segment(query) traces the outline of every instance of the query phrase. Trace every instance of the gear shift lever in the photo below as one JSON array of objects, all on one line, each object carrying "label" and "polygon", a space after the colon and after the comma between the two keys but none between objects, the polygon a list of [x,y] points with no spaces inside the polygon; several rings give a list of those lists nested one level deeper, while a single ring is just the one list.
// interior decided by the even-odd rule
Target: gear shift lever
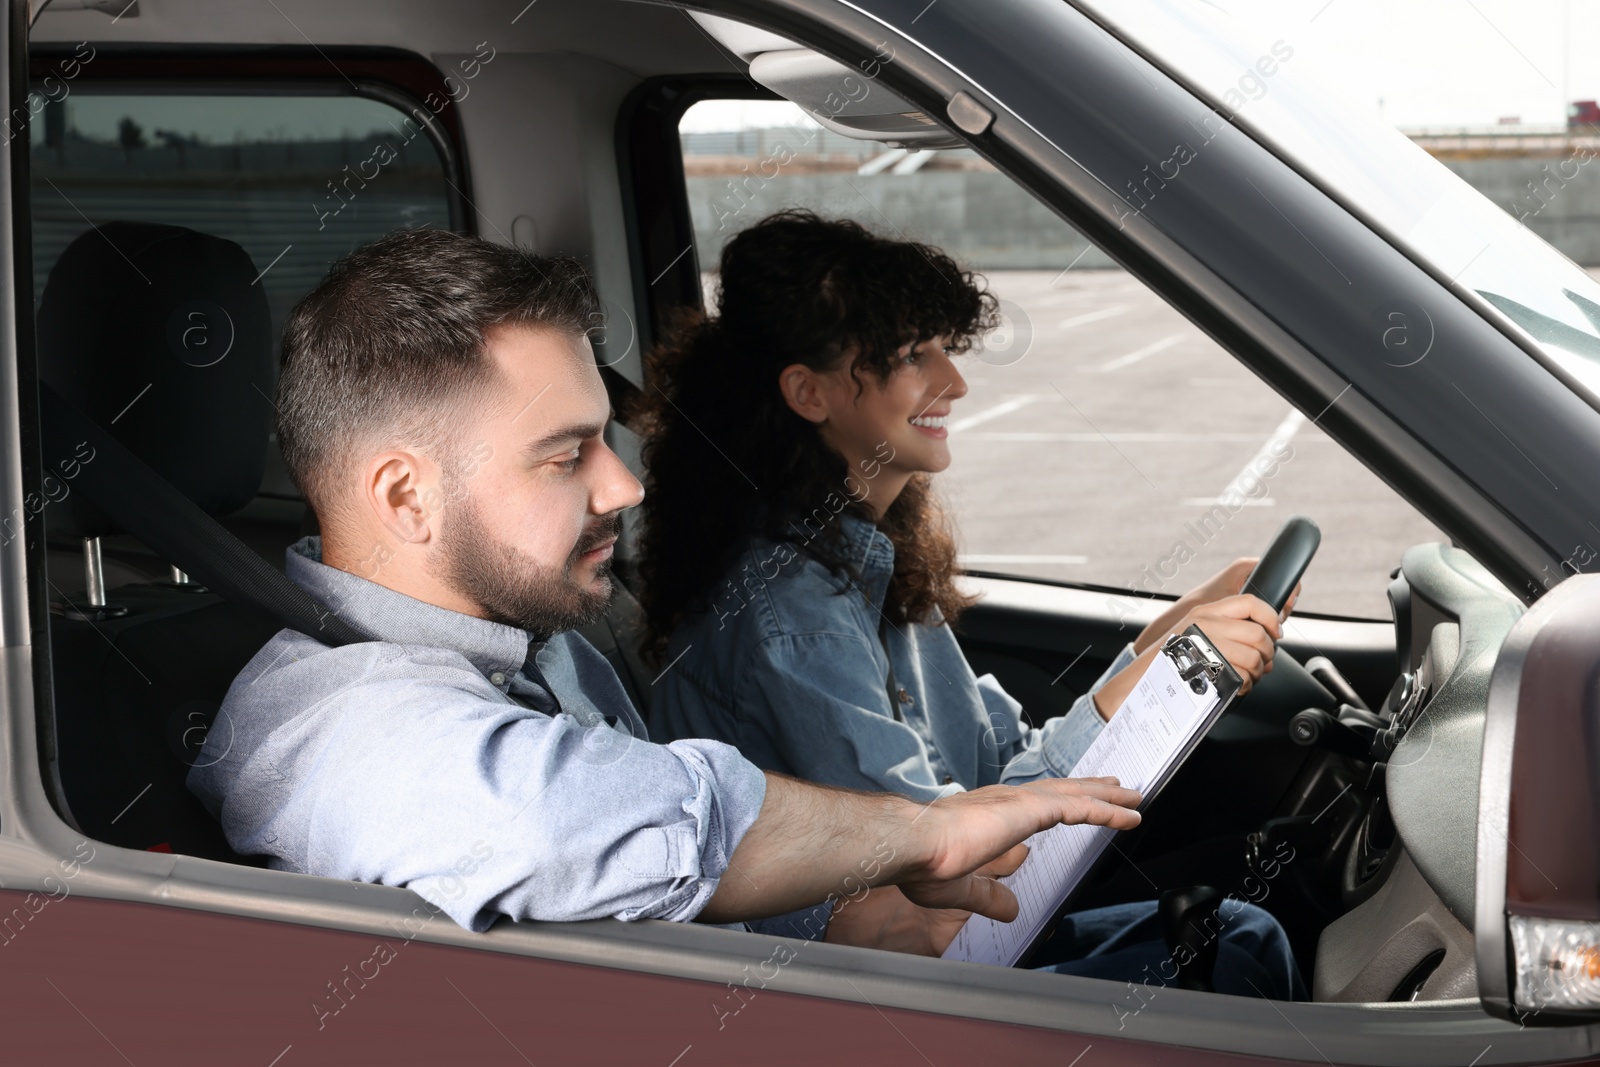
[{"label": "gear shift lever", "polygon": [[1212,974],[1218,955],[1220,926],[1215,917],[1224,895],[1217,889],[1208,885],[1163,891],[1158,906],[1163,936],[1177,966],[1177,976],[1173,983],[1178,988],[1207,992],[1213,991]]}]

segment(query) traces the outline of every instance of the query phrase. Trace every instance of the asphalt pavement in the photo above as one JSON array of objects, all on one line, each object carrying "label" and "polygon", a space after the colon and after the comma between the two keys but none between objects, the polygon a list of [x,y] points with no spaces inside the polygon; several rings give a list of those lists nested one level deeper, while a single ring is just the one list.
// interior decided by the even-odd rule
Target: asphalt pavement
[{"label": "asphalt pavement", "polygon": [[1410,544],[1449,539],[1317,426],[1312,414],[1304,416],[1137,280],[1117,270],[984,271],[1007,313],[1009,327],[988,338],[984,351],[960,362],[971,391],[953,406],[950,423],[953,464],[937,481],[955,519],[967,565],[974,569],[1182,593],[1238,556],[1259,555],[1284,520],[1299,513],[1313,518],[1323,530],[1322,546],[1305,578],[1300,610],[1387,620],[1387,577]]}]

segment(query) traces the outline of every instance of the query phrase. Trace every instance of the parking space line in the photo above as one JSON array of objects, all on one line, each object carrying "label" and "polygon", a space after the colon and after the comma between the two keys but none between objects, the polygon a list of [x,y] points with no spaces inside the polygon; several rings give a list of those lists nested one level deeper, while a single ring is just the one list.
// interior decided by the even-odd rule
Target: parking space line
[{"label": "parking space line", "polygon": [[[1222,502],[1246,476],[1261,480],[1254,467],[1259,460],[1266,458],[1276,462],[1278,452],[1283,444],[1287,444],[1308,420],[1298,409],[1291,409],[1260,448],[1220,492],[1217,497],[1210,500],[1201,499],[1197,502],[1203,506]],[[1257,506],[1270,506],[1267,502],[1272,498],[1258,498]]]},{"label": "parking space line", "polygon": [[1093,433],[1083,432],[1070,432],[983,431],[970,434],[971,439],[1000,441],[1081,443],[1105,441],[1144,443],[1211,442],[1250,442],[1258,439],[1258,434],[1242,433],[1192,433],[1149,431]]},{"label": "parking space line", "polygon": [[1176,334],[1164,338],[1135,351],[1100,364],[1097,369],[1102,372],[1115,371],[1138,362],[1149,356],[1160,352],[1184,340],[1186,334]]},{"label": "parking space line", "polygon": [[1080,565],[1088,562],[1088,557],[1083,555],[993,554],[982,553],[978,554],[964,554],[959,557],[959,561],[962,565],[1005,564],[1039,564]]},{"label": "parking space line", "polygon": [[[1222,502],[1220,498],[1214,497],[1191,497],[1180,499],[1180,505],[1187,507],[1210,507]],[[1261,498],[1246,498],[1231,502],[1246,507],[1273,507],[1277,503],[1274,497],[1263,497]]]},{"label": "parking space line", "polygon": [[1120,315],[1128,310],[1127,305],[1113,305],[1108,307],[1078,315],[1061,321],[1057,323],[1057,328],[1064,329],[1100,321]]},{"label": "parking space line", "polygon": [[953,435],[992,420],[1012,413],[1037,401],[1046,398],[1035,395],[1023,395],[1010,398],[982,411],[950,424],[948,428],[949,435]]}]

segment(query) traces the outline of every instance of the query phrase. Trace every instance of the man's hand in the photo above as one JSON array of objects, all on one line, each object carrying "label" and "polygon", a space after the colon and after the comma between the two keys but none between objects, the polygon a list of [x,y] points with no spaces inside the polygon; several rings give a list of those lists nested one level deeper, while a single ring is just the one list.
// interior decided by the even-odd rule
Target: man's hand
[{"label": "man's hand", "polygon": [[1142,798],[1136,791],[1121,787],[1111,778],[1047,779],[1013,787],[992,786],[954,795],[928,805],[919,821],[932,823],[923,832],[931,837],[932,848],[919,869],[915,866],[894,879],[907,899],[923,907],[937,909],[955,908],[973,911],[1001,921],[1012,921],[1019,911],[1013,893],[992,876],[979,873],[979,869],[1006,856],[1016,844],[1055,824],[1095,824],[1126,830],[1139,824],[1140,816],[1134,809]]},{"label": "man's hand", "polygon": [[979,869],[996,862],[1021,864],[1019,845],[1035,833],[1058,824],[1089,823],[1123,829],[1138,825],[1140,795],[1107,779],[1052,779],[1019,786],[992,786],[943,798],[925,806],[892,794],[861,793],[806,783],[768,772],[766,797],[758,818],[741,838],[711,899],[696,918],[703,922],[731,922],[782,914],[831,898],[857,896],[864,888],[898,884],[906,900],[926,908],[975,911],[1006,922],[1017,915],[1017,903],[1008,889]]},{"label": "man's hand", "polygon": [[[895,885],[864,889],[857,896],[842,898],[834,909],[824,941],[929,956],[940,957],[972,913],[965,910],[924,908],[910,902]],[[1001,877],[1011,874],[1020,866],[1028,851],[1026,845],[1019,845],[999,859],[973,873],[980,876]]]},{"label": "man's hand", "polygon": [[[1029,852],[1026,845],[1020,844],[958,879],[921,880],[863,890],[859,895],[839,900],[830,922],[825,941],[932,956],[941,955],[974,911],[944,903],[958,892],[973,902],[985,902],[974,909],[1004,922],[1017,917],[1016,897],[996,879],[1015,873]],[[1125,829],[1137,824],[1139,815],[1128,809],[1139,802],[1138,792],[1119,788],[1113,778],[1039,781],[1018,787],[988,787],[936,801],[923,814],[932,818],[937,808],[957,808],[939,814],[951,823],[938,829],[947,835],[942,854],[931,861],[935,870],[945,863],[960,869],[981,851],[982,824],[974,822],[973,813],[985,822],[994,821],[997,807],[1011,806],[1018,798],[998,795],[997,791],[1046,793],[1047,798],[1026,797],[1028,804],[1043,804],[1042,811],[1063,803],[1072,809],[1062,823],[1090,822]]]}]

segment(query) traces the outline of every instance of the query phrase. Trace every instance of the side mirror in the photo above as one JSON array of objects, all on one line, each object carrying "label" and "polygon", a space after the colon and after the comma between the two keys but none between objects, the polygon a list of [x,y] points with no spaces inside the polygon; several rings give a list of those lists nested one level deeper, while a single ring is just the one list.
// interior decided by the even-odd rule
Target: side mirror
[{"label": "side mirror", "polygon": [[1477,976],[1482,1004],[1493,1015],[1531,1025],[1600,1020],[1600,575],[1573,575],[1551,590],[1512,626],[1499,653],[1490,683],[1479,788],[1475,922]]}]

